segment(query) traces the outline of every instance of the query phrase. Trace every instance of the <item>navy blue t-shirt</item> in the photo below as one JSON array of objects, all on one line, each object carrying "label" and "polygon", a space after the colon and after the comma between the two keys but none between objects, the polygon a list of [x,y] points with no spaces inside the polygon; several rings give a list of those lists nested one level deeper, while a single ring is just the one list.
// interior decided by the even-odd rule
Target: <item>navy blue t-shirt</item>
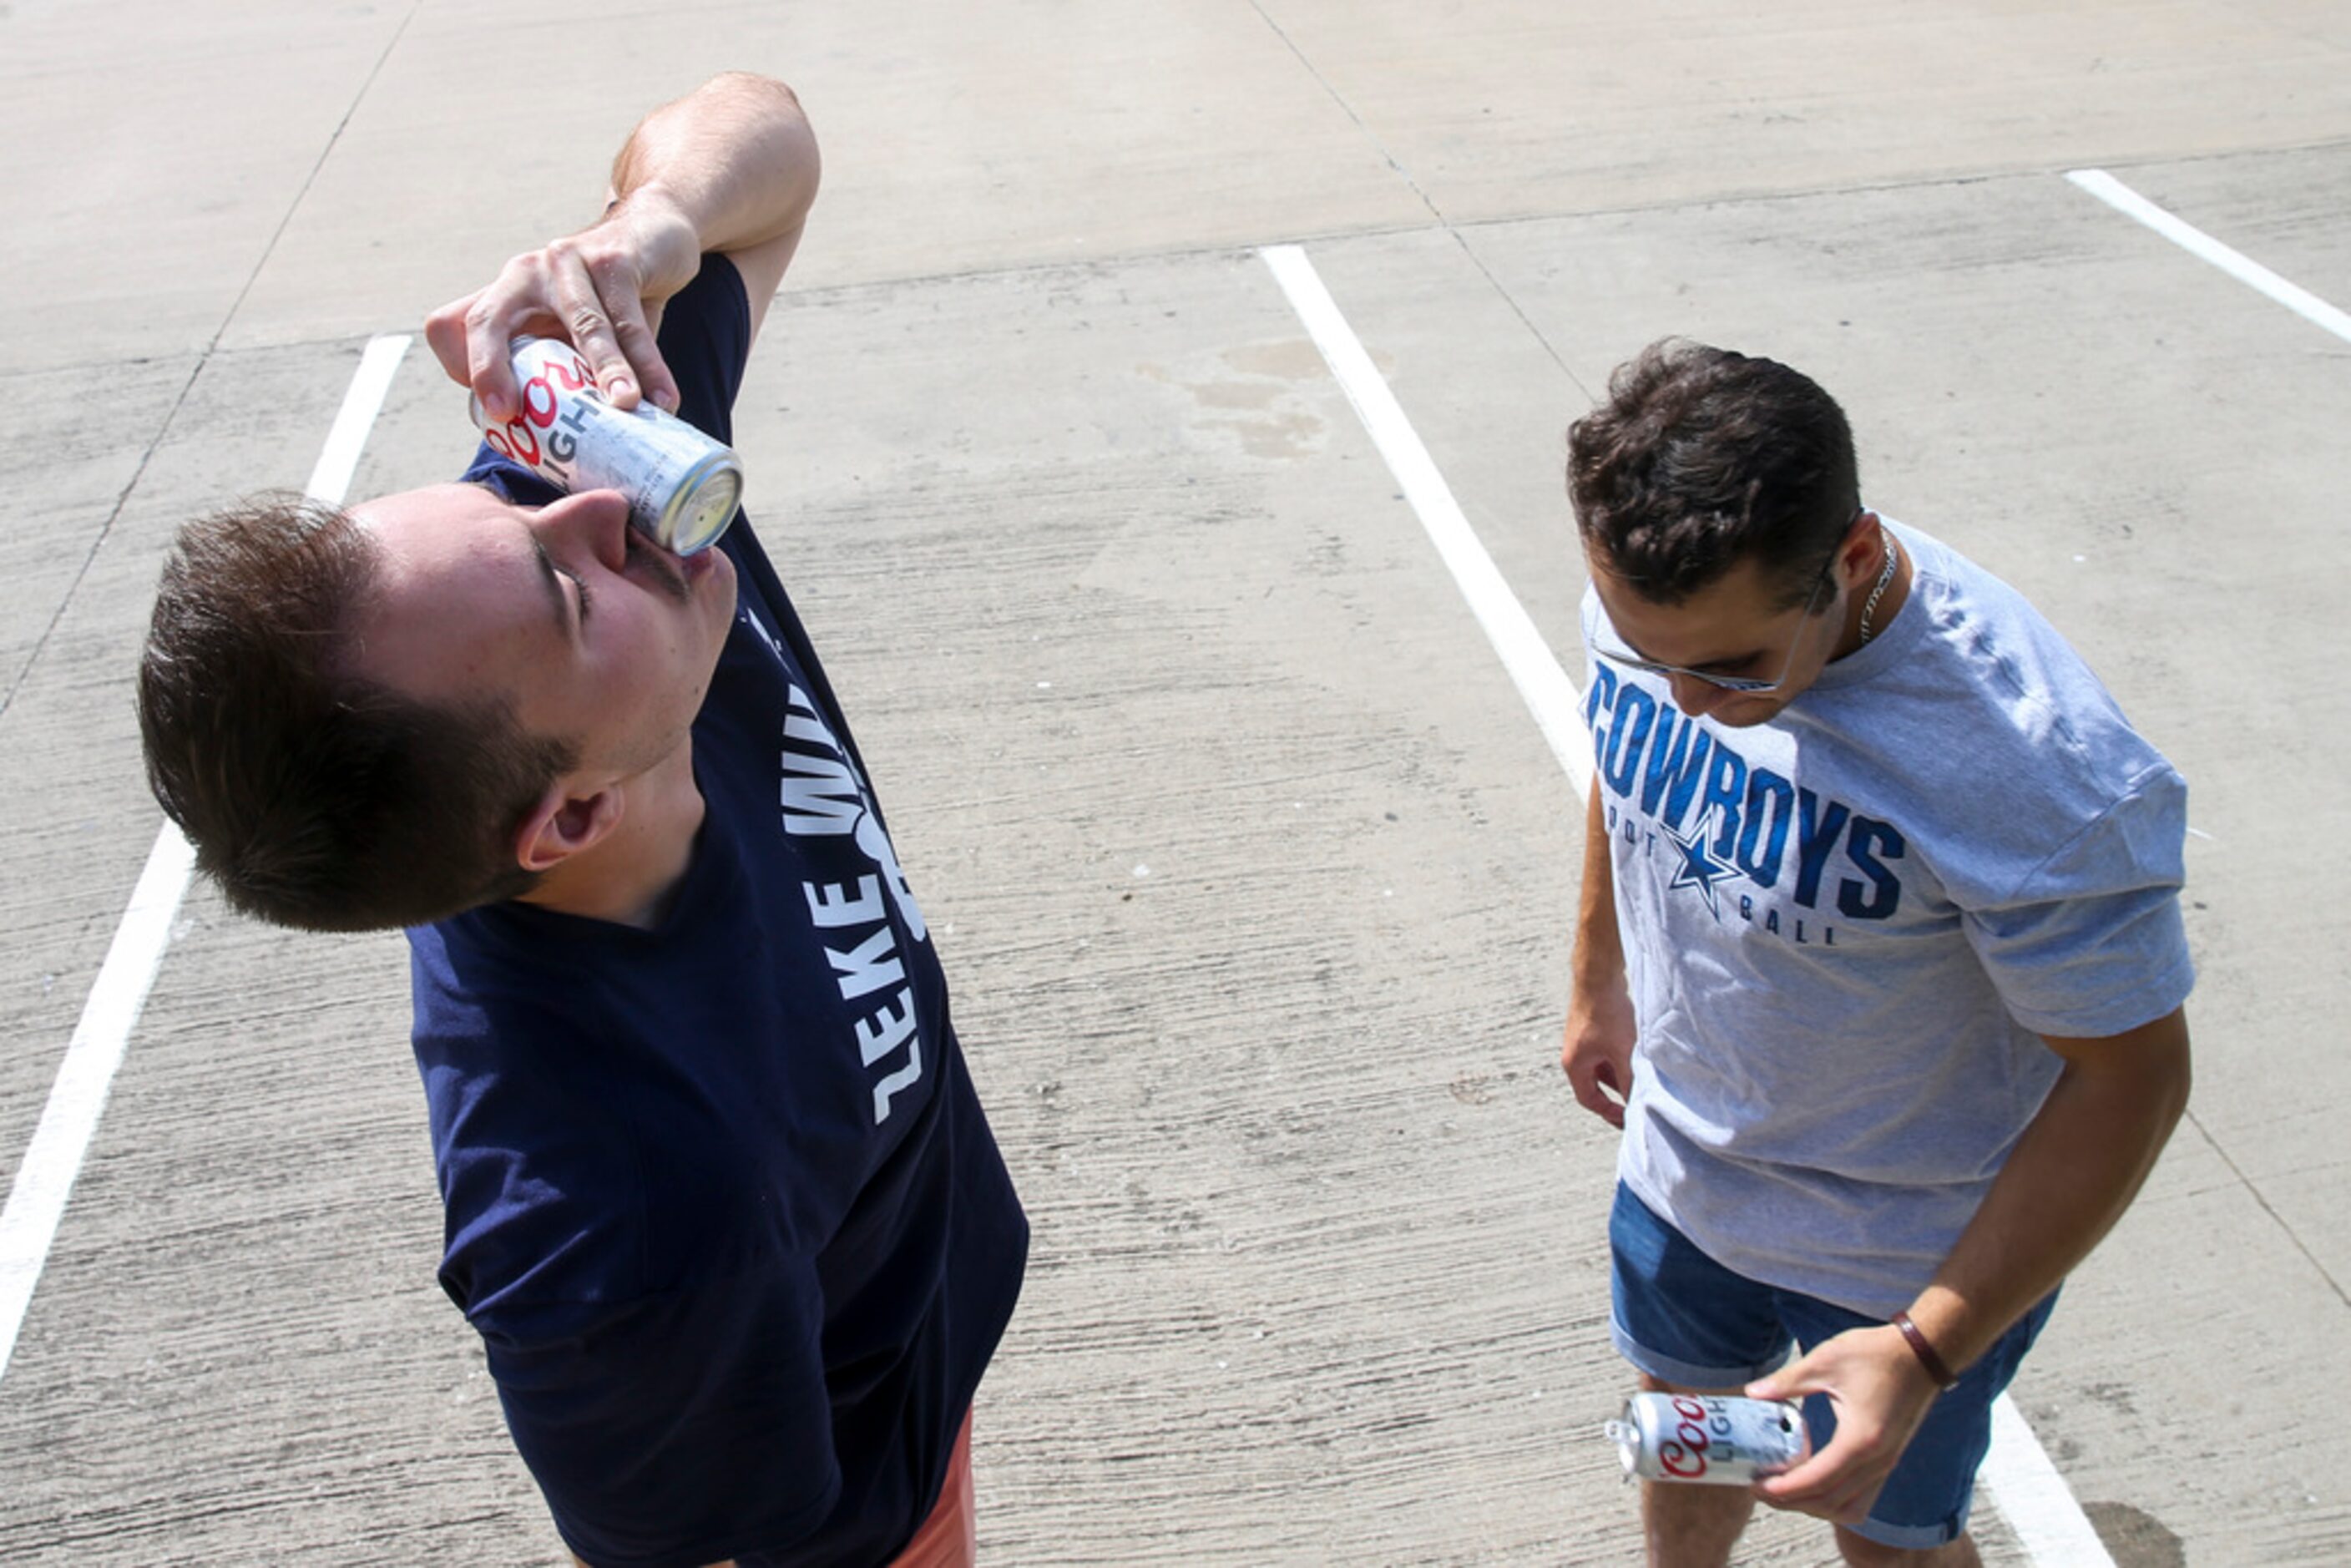
[{"label": "navy blue t-shirt", "polygon": [[[967,1073],[928,927],[902,875],[862,763],[801,625],[747,521],[739,516],[719,543],[737,566],[739,606],[693,735],[695,771],[708,810],[671,914],[651,932],[507,902],[411,932],[415,1053],[426,1089],[446,1222],[442,1285],[483,1335],[510,1430],[571,1550],[598,1568],[684,1568],[734,1557],[747,1568],[884,1563],[912,1533],[938,1496],[958,1427],[1012,1310],[1025,1265],[1028,1227]],[[665,311],[660,340],[689,421],[725,441],[751,339],[746,291],[733,264],[714,256]],[[483,448],[466,476],[528,505],[551,501],[555,491]]]}]

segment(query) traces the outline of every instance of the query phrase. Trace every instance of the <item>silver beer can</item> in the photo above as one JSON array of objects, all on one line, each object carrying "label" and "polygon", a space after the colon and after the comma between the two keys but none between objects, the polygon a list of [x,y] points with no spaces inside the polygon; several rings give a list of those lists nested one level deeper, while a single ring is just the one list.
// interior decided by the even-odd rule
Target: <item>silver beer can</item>
[{"label": "silver beer can", "polygon": [[568,494],[610,487],[627,495],[634,526],[679,556],[693,554],[714,543],[735,517],[743,487],[743,465],[735,451],[647,401],[623,413],[601,397],[590,364],[570,345],[555,340],[525,337],[511,344],[513,371],[520,392],[519,413],[493,428],[477,397],[471,403],[471,416],[493,451],[517,463]]},{"label": "silver beer can", "polygon": [[1779,1402],[1730,1396],[1641,1392],[1629,1398],[1621,1420],[1605,1423],[1604,1434],[1616,1444],[1627,1477],[1654,1480],[1741,1485],[1792,1468],[1806,1456],[1810,1438],[1798,1406]]}]

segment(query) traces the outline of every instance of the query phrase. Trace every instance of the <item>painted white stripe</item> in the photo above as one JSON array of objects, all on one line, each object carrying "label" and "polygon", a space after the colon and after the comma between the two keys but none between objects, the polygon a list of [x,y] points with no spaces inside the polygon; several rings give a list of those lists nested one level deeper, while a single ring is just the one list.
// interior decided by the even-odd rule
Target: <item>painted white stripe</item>
[{"label": "painted white stripe", "polygon": [[133,1025],[156,974],[193,867],[193,851],[169,823],[156,840],[94,985],[0,1217],[0,1375],[4,1373]]},{"label": "painted white stripe", "polygon": [[2031,1562],[2063,1568],[2116,1568],[2113,1558],[2010,1396],[2003,1394],[1991,1407],[1991,1447],[1979,1475],[1980,1483],[1994,1496],[2001,1518],[2012,1528]]},{"label": "painted white stripe", "polygon": [[2351,342],[2351,315],[2284,278],[2240,252],[2200,231],[2136,192],[2102,169],[2071,170],[2064,178],[2092,195],[2337,337]]},{"label": "painted white stripe", "polygon": [[[1579,794],[1588,796],[1593,781],[1588,733],[1578,718],[1578,692],[1471,530],[1422,443],[1300,247],[1284,246],[1260,251],[1433,539]],[[1980,1478],[1999,1499],[2001,1517],[2014,1526],[2032,1563],[2056,1568],[2115,1568],[2094,1530],[2011,1400],[2003,1396],[1994,1407],[1992,1445]]]},{"label": "painted white stripe", "polygon": [[311,498],[339,506],[345,498],[360,455],[400,364],[412,341],[410,335],[378,336],[368,343],[305,491]]},{"label": "painted white stripe", "polygon": [[[176,827],[167,821],[159,833],[109,948],[0,1215],[0,1375],[4,1375],[119,1066],[172,937],[172,927],[193,872],[193,850]],[[402,334],[371,340],[330,432],[307,491],[316,499],[340,504],[410,338]]]},{"label": "painted white stripe", "polygon": [[1277,245],[1259,251],[1372,438],[1508,672],[1559,763],[1582,794],[1589,792],[1592,770],[1591,740],[1576,712],[1582,697],[1469,526],[1448,486],[1389,389],[1343,318],[1301,247]]}]

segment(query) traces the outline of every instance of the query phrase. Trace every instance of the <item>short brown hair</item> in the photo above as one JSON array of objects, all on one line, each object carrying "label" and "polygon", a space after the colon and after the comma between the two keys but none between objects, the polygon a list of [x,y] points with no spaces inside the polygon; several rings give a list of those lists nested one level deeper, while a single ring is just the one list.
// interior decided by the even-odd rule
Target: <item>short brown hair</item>
[{"label": "short brown hair", "polygon": [[514,858],[511,835],[550,781],[576,763],[576,747],[527,735],[502,697],[450,708],[422,703],[349,673],[347,623],[375,574],[375,547],[347,512],[304,497],[280,494],[255,497],[184,527],[164,570],[139,676],[138,709],[151,788],[194,845],[198,862],[236,908],[277,924],[320,931],[377,930],[422,924],[527,890],[535,879]]},{"label": "short brown hair", "polygon": [[1783,363],[1669,338],[1654,343],[1612,374],[1607,400],[1569,428],[1568,488],[1581,534],[1612,571],[1652,602],[1678,603],[1751,556],[1776,582],[1783,606],[1805,602],[1827,560],[1859,510],[1857,467],[1850,429],[1842,409],[1820,386]]}]

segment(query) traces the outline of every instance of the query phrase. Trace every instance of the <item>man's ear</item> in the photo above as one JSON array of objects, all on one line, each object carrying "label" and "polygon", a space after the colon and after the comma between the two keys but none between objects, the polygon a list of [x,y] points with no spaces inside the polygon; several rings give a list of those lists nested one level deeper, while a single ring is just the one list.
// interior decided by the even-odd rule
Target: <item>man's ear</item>
[{"label": "man's ear", "polygon": [[1874,581],[1881,570],[1886,548],[1882,526],[1876,513],[1865,507],[1857,513],[1838,548],[1835,568],[1850,591],[1858,586],[1863,589]]},{"label": "man's ear", "polygon": [[550,785],[517,830],[514,848],[518,864],[527,871],[541,874],[600,842],[618,826],[624,811],[623,791],[617,786],[611,786],[582,798],[568,794],[563,779]]}]

